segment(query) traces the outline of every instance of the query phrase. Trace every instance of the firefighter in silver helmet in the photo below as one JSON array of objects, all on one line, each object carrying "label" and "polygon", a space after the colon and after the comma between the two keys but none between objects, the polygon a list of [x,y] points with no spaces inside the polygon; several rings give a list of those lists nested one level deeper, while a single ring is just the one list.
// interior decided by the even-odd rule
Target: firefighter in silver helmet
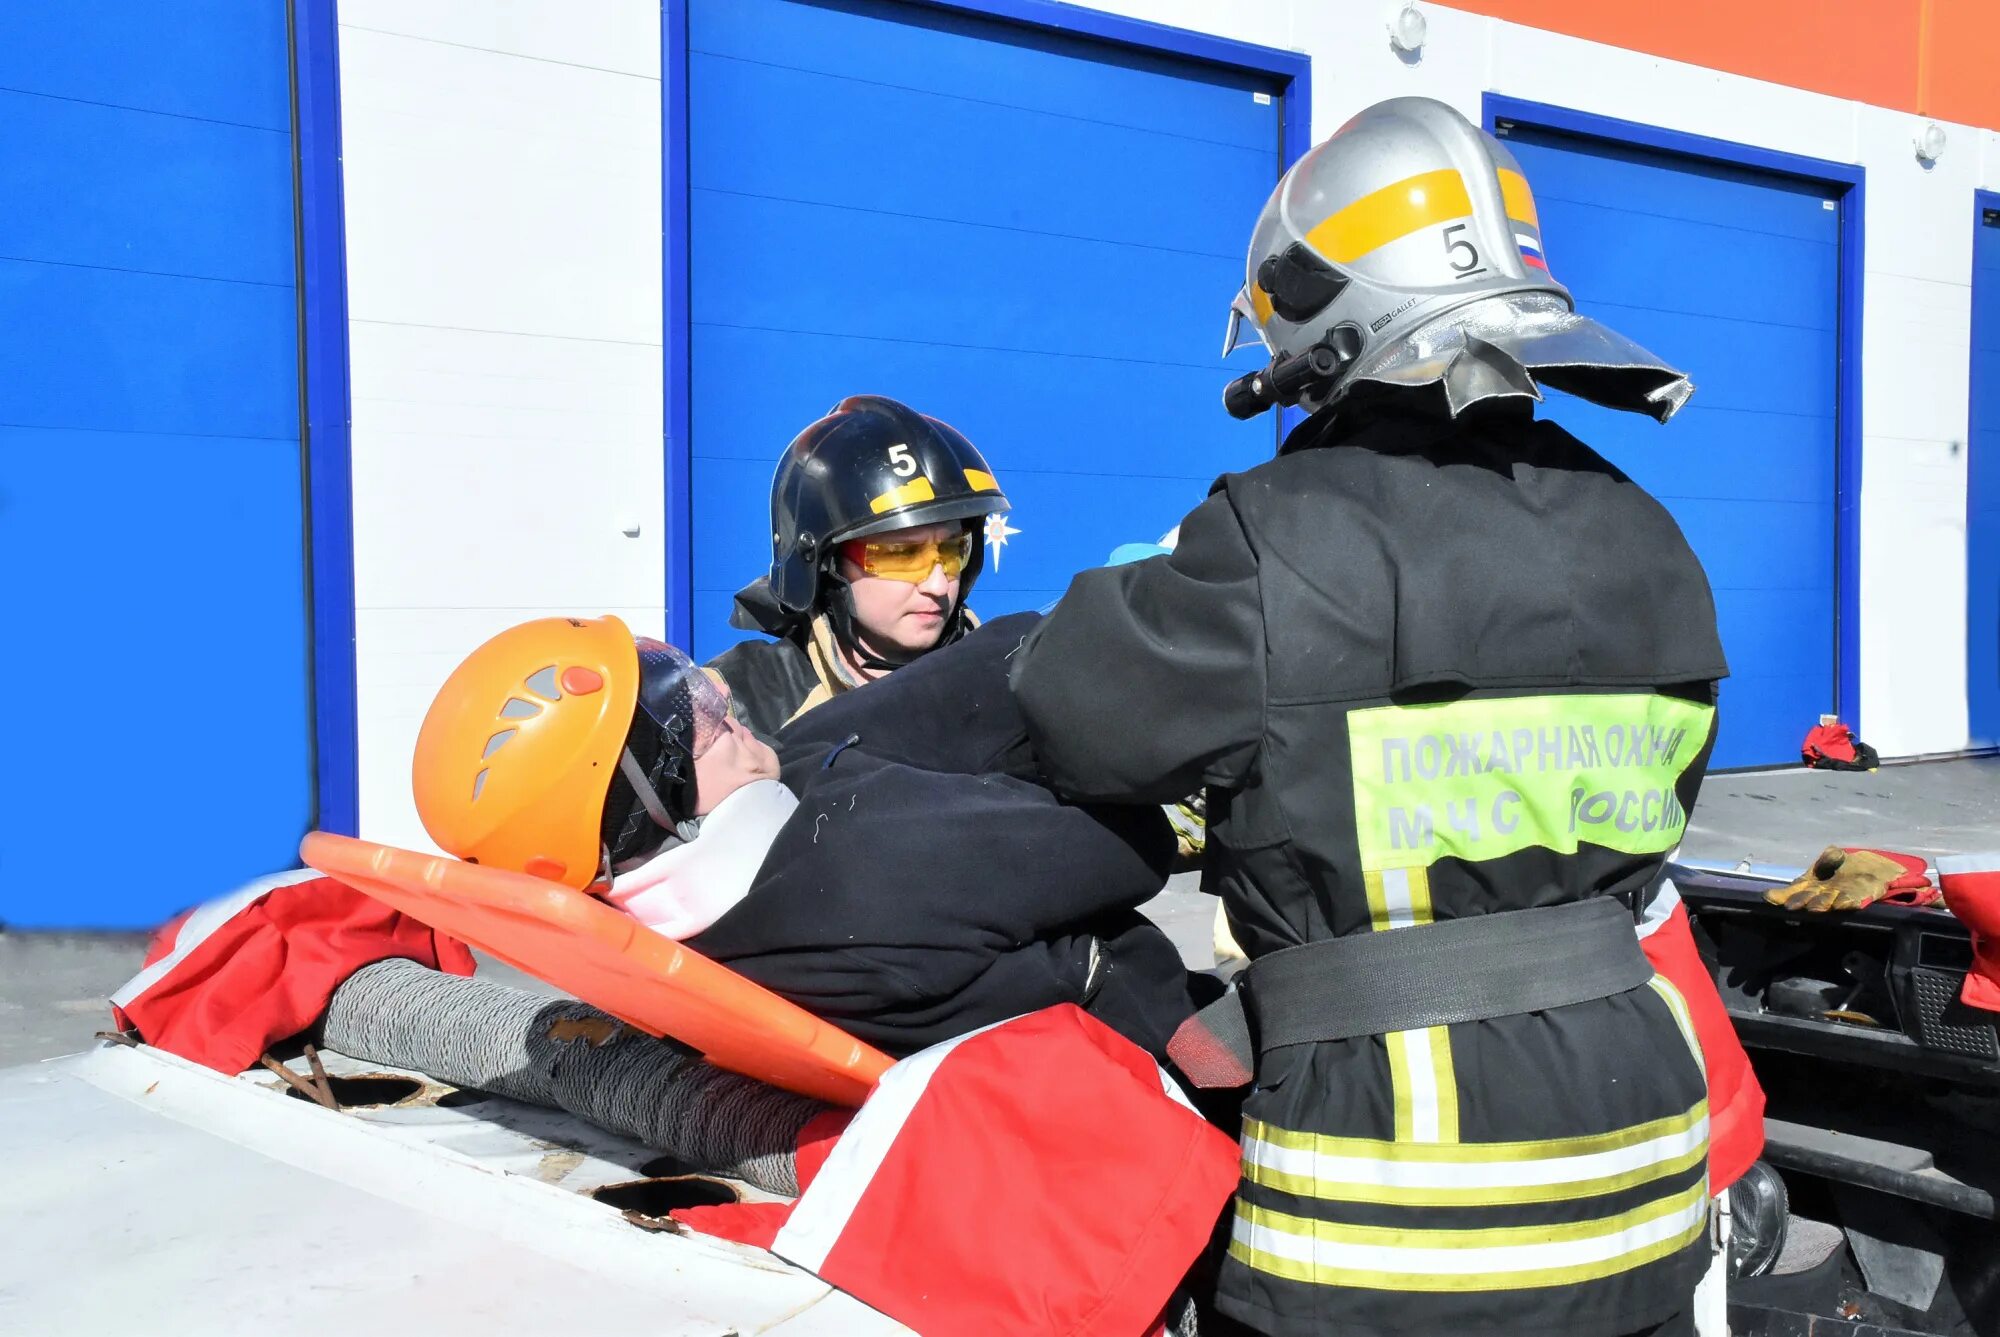
[{"label": "firefighter in silver helmet", "polygon": [[1726,674],[1706,575],[1667,512],[1615,467],[1535,409],[1546,386],[1665,422],[1693,391],[1682,373],[1581,313],[1548,269],[1529,182],[1505,147],[1442,103],[1405,97],[1367,109],[1287,171],[1257,223],[1229,337],[1262,341],[1270,363],[1225,392],[1238,417],[1294,404],[1310,412],[1272,461],[1220,480],[1165,558],[1082,573],[1015,660],[1011,679],[1051,782],[1078,799],[1169,801],[1206,785],[1210,829],[1204,875],[1250,959],[1241,988],[1184,1028],[1173,1053],[1186,1074],[1209,1085],[1244,1084],[1243,1166],[1216,1303],[1226,1317],[1264,1332],[1598,1334],[1682,1331],[1708,1253],[1705,1082],[1682,1000],[1645,965],[1631,921],[1685,827],[1713,740],[1715,682]]},{"label": "firefighter in silver helmet", "polygon": [[1388,386],[1424,392],[1450,418],[1488,400],[1538,401],[1542,384],[1618,409],[1643,412],[1665,423],[1693,394],[1689,379],[1634,342],[1575,310],[1568,291],[1555,279],[1544,256],[1536,207],[1526,178],[1507,147],[1440,102],[1402,97],[1368,109],[1287,172],[1262,211],[1251,240],[1247,281],[1231,307],[1224,353],[1254,338],[1272,354],[1271,366],[1231,383],[1225,397],[1232,414],[1247,418],[1275,405],[1320,410],[1342,396]]}]

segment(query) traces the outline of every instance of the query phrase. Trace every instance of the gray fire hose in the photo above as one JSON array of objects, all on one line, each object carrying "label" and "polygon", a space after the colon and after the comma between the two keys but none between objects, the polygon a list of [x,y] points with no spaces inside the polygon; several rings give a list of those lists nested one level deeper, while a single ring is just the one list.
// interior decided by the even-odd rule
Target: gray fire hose
[{"label": "gray fire hose", "polygon": [[324,1044],[351,1057],[417,1071],[456,1085],[563,1111],[683,1160],[695,1170],[737,1178],[773,1193],[796,1195],[796,1140],[806,1122],[833,1107],[712,1066],[683,1047],[628,1029],[588,1005],[434,971],[406,959],[377,962],[356,972],[333,995],[324,1023]]},{"label": "gray fire hose", "polygon": [[[674,1156],[700,1171],[737,1178],[773,1193],[797,1195],[795,1143],[806,1122],[833,1107],[712,1066],[682,1047],[631,1030],[585,1004],[450,975],[399,958],[361,968],[335,992],[323,1026],[326,1046],[352,1057],[424,1073],[440,1080],[570,1113]],[[1169,1328],[1178,1337],[1197,1337],[1197,1310],[1183,1290],[1170,1301]]]}]

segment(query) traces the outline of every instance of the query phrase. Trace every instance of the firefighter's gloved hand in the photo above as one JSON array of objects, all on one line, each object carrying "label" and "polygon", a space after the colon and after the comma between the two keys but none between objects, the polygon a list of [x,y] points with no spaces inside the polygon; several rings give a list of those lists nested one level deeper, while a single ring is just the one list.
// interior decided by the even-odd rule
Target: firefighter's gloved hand
[{"label": "firefighter's gloved hand", "polygon": [[1906,874],[1905,866],[1887,856],[1868,849],[1850,852],[1831,845],[1820,854],[1808,871],[1786,886],[1766,893],[1765,901],[1792,911],[1818,912],[1859,910],[1884,898],[1893,883]]}]

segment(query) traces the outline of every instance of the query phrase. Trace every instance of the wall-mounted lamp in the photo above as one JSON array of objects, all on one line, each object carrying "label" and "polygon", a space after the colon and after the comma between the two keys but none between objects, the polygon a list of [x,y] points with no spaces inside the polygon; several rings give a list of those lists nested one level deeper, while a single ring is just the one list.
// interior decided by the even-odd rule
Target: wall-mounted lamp
[{"label": "wall-mounted lamp", "polygon": [[1427,18],[1412,0],[1407,0],[1393,13],[1387,24],[1392,47],[1400,53],[1412,54],[1421,50],[1427,40],[1428,32]]},{"label": "wall-mounted lamp", "polygon": [[1942,156],[1947,144],[1947,136],[1945,131],[1938,123],[1933,122],[1926,125],[1913,142],[1916,155],[1920,161],[1927,164],[1934,163]]}]

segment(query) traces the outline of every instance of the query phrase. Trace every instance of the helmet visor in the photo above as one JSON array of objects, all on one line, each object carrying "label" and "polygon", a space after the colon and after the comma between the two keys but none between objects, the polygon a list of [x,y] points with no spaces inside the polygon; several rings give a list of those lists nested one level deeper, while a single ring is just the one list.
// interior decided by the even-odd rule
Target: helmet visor
[{"label": "helmet visor", "polygon": [[685,749],[691,758],[700,758],[724,731],[729,709],[727,692],[718,679],[697,666],[681,650],[652,638],[635,638],[640,667],[639,706],[670,741]]}]

